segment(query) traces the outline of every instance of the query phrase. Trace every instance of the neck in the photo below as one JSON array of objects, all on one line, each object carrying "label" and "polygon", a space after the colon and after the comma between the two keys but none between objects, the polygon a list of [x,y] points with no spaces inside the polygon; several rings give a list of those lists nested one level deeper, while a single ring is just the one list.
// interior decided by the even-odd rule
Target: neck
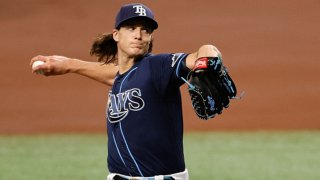
[{"label": "neck", "polygon": [[121,59],[119,58],[118,60],[119,74],[123,74],[129,70],[134,64],[135,61],[134,58],[125,58],[127,59],[121,58]]},{"label": "neck", "polygon": [[118,62],[119,74],[123,74],[127,72],[135,63],[138,57],[139,58],[138,56],[129,56],[125,53],[122,53],[124,52],[118,50]]}]

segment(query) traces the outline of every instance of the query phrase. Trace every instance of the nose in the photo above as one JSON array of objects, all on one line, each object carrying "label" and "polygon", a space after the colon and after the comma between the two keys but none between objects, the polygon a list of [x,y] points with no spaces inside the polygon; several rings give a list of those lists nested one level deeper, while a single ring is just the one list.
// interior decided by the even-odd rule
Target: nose
[{"label": "nose", "polygon": [[134,32],[134,35],[136,39],[142,39],[142,32],[141,28],[136,28]]}]

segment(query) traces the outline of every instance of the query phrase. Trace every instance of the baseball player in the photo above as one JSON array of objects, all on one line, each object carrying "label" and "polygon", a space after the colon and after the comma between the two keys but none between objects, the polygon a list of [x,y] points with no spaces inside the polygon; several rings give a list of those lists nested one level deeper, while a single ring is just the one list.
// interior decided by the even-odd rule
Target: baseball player
[{"label": "baseball player", "polygon": [[184,84],[190,70],[194,69],[196,60],[200,58],[208,58],[221,56],[220,52],[212,45],[203,45],[194,53],[176,53],[152,54],[153,31],[158,28],[158,24],[154,17],[153,13],[146,5],[135,3],[122,6],[117,15],[112,33],[99,36],[93,44],[91,54],[97,56],[99,62],[89,62],[62,56],[37,56],[31,59],[31,64],[38,59],[45,63],[35,68],[33,72],[43,72],[42,74],[47,76],[74,73],[93,79],[112,87],[109,93],[107,107],[108,151],[108,168],[110,173],[107,179],[112,180],[144,179],[153,180],[160,179],[164,180],[175,179],[188,180],[189,176],[185,164],[183,146],[183,122],[181,97],[179,87]]}]

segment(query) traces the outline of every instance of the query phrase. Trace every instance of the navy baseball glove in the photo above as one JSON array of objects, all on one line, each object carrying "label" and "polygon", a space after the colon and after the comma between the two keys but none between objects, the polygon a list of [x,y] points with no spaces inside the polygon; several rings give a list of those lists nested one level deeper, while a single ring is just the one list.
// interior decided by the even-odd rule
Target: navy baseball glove
[{"label": "navy baseball glove", "polygon": [[190,73],[188,79],[189,79],[188,83],[189,87],[188,90],[191,97],[192,105],[198,117],[206,120],[214,117],[218,114],[221,114],[224,108],[228,108],[231,99],[235,98],[237,93],[236,85],[231,78],[227,70],[223,65],[220,57],[203,57],[196,60],[195,67]]}]

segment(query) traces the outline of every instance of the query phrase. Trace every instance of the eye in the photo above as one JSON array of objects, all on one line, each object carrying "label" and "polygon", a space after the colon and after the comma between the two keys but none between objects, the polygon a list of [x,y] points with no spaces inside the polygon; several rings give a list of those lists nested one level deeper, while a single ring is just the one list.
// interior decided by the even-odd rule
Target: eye
[{"label": "eye", "polygon": [[126,26],[127,30],[132,31],[136,28],[133,26],[127,26],[127,28]]},{"label": "eye", "polygon": [[144,27],[142,28],[142,32],[143,32],[147,34],[151,34],[152,32],[152,30],[150,28]]}]

